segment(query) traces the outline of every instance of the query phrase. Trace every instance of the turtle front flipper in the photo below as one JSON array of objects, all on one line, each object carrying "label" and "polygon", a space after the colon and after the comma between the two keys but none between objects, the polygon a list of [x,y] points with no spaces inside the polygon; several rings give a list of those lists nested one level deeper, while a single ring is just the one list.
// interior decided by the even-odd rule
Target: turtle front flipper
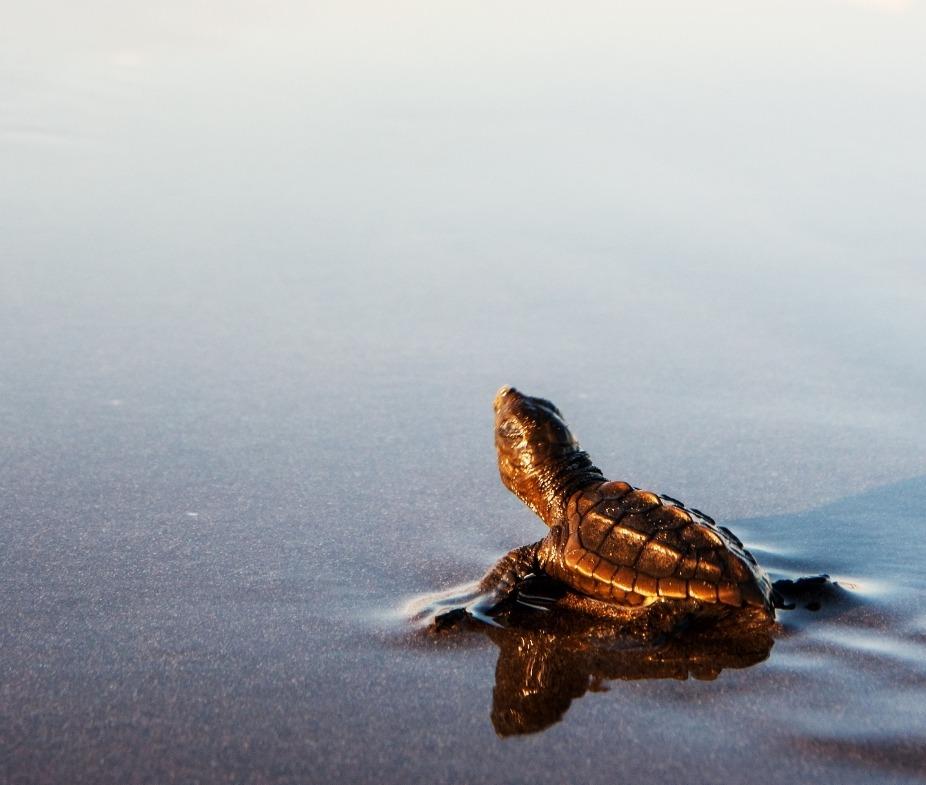
[{"label": "turtle front flipper", "polygon": [[522,605],[546,611],[551,603],[543,591],[537,591],[537,586],[529,586],[524,592],[526,578],[544,575],[539,563],[539,550],[544,540],[532,544],[513,549],[500,559],[478,584],[481,595],[477,601],[467,609],[470,614],[484,621],[509,600],[516,600]]},{"label": "turtle front flipper", "polygon": [[541,541],[532,544],[513,549],[502,557],[471,591],[443,597],[431,606],[436,612],[433,622],[436,629],[451,627],[469,617],[492,626],[502,626],[494,617],[501,608],[515,601],[528,607],[545,610],[559,598],[557,592],[533,579],[544,575],[537,560]]}]

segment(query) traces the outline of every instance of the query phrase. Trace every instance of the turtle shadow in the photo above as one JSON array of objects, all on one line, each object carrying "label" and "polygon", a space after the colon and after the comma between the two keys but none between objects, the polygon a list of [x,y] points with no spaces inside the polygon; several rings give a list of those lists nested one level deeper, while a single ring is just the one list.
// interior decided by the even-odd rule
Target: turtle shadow
[{"label": "turtle shadow", "polygon": [[767,659],[773,646],[772,629],[769,624],[743,625],[719,633],[716,623],[700,625],[697,620],[668,634],[656,634],[650,638],[639,638],[639,632],[614,624],[614,619],[603,619],[575,612],[542,612],[513,608],[507,615],[504,626],[488,626],[463,615],[444,621],[440,629],[444,635],[453,630],[468,630],[486,635],[498,648],[490,719],[498,736],[505,737],[537,733],[562,720],[572,703],[589,692],[608,691],[608,682],[648,679],[713,680],[726,668],[747,668]]}]

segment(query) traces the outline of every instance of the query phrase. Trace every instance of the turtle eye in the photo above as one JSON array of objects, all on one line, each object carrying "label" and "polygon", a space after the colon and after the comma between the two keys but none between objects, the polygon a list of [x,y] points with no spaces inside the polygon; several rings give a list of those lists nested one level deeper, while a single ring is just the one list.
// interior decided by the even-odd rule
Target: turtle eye
[{"label": "turtle eye", "polygon": [[520,437],[522,433],[519,423],[514,419],[510,419],[503,422],[499,428],[499,432],[504,438],[512,439]]}]

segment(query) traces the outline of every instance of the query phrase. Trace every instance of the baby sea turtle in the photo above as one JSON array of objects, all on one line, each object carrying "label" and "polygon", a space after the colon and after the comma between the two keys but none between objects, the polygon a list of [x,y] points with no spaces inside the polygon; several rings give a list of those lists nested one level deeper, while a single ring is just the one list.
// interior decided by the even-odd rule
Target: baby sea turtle
[{"label": "baby sea turtle", "polygon": [[[541,517],[550,530],[539,542],[514,549],[503,557],[480,583],[480,600],[466,610],[489,623],[494,611],[517,594],[528,576],[549,576],[579,594],[632,612],[655,606],[692,615],[722,615],[739,608],[773,620],[773,591],[768,577],[732,531],[718,526],[710,517],[670,497],[635,488],[623,481],[608,481],[577,443],[557,407],[545,399],[528,396],[506,385],[495,396],[495,437],[500,475],[504,485]],[[526,591],[520,600],[529,606],[531,598]]]}]

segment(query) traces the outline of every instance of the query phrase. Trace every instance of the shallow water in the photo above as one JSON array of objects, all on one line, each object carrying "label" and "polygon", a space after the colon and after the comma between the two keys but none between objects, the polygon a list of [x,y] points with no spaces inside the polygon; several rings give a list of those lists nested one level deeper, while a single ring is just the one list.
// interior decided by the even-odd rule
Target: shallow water
[{"label": "shallow water", "polygon": [[[612,781],[908,783],[926,780],[926,612],[924,608],[926,476],[924,204],[926,122],[923,7],[912,2],[588,5],[568,13],[553,5],[303,4],[22,6],[5,10],[0,39],[0,440],[0,780],[7,782],[509,782]],[[491,396],[505,382],[554,400],[606,474],[683,499],[734,530],[776,579],[827,572],[845,589],[817,610],[784,611],[768,657],[749,667],[726,667],[712,680],[608,676],[537,733],[499,737],[491,719],[500,643],[479,632],[427,638],[406,622],[406,602],[478,577],[504,550],[538,539],[544,527],[500,486],[493,459]]]}]

